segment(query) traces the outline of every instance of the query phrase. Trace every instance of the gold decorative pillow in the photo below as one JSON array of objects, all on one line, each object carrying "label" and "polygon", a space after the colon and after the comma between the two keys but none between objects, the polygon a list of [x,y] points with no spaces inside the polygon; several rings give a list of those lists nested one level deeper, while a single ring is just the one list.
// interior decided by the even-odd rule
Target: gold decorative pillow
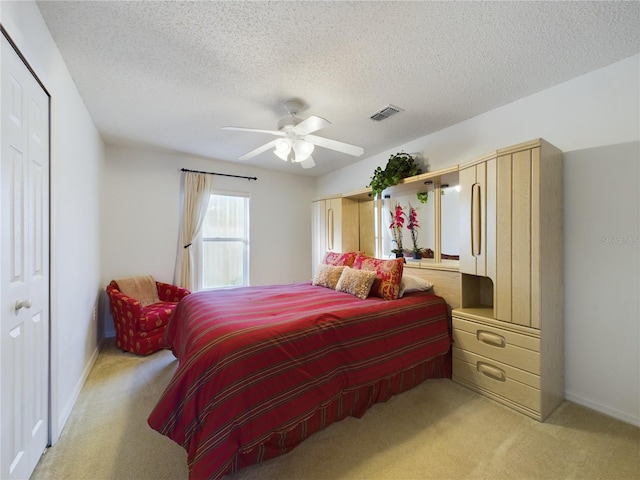
[{"label": "gold decorative pillow", "polygon": [[333,289],[335,290],[336,286],[345,267],[346,266],[337,266],[325,264],[321,264],[318,269],[313,279],[312,284],[315,285]]},{"label": "gold decorative pillow", "polygon": [[338,291],[351,294],[362,299],[366,299],[376,278],[376,271],[356,270],[349,267],[344,267],[335,289]]}]

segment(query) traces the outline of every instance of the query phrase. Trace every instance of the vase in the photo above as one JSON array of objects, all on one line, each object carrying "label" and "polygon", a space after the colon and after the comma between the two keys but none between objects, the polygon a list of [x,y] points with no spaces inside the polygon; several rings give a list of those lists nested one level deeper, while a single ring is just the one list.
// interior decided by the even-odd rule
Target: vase
[{"label": "vase", "polygon": [[413,251],[413,259],[418,260],[420,260],[422,257],[422,255],[420,251]]},{"label": "vase", "polygon": [[395,254],[395,258],[400,258],[404,256],[402,252],[394,252]]}]

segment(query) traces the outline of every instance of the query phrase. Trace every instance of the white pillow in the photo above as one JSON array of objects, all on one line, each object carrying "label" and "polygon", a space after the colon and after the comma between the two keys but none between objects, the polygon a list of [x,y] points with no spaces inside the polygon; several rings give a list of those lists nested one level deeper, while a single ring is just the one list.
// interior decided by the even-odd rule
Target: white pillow
[{"label": "white pillow", "polygon": [[427,280],[420,277],[404,274],[403,275],[400,284],[398,298],[402,298],[405,293],[420,291],[426,291],[432,288],[433,284]]}]

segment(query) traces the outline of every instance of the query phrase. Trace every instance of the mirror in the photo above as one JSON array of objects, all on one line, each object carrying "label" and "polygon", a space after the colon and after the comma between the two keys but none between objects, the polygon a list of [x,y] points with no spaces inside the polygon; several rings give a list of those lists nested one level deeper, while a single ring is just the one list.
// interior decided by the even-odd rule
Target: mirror
[{"label": "mirror", "polygon": [[[381,221],[382,238],[381,242],[382,250],[378,256],[382,258],[391,258],[395,256],[396,244],[394,240],[394,234],[390,226],[392,222],[392,212],[397,204],[401,206],[405,217],[402,232],[402,243],[405,259],[409,262],[435,263],[436,238],[435,191],[430,185],[426,203],[422,203],[417,197],[415,193],[404,193],[400,195],[385,197],[382,202]],[[459,186],[439,188],[440,196],[440,232],[441,262],[453,266],[458,265],[460,249],[459,242]],[[417,247],[421,250],[421,258],[417,259],[411,258],[414,247],[411,231],[407,228],[410,206],[415,209],[419,227],[416,232]]]},{"label": "mirror", "polygon": [[[371,238],[371,244],[377,258],[393,258],[397,255],[403,255],[408,264],[414,263],[414,267],[431,267],[455,270],[459,267],[460,244],[459,219],[459,206],[460,192],[458,166],[401,180],[398,184],[385,190],[382,197],[377,196],[373,199],[369,190],[353,194],[357,196],[362,195],[365,200],[372,201],[369,209],[364,216],[360,212],[361,246],[364,245],[362,233]],[[402,234],[402,253],[398,252],[397,244],[394,240],[397,234],[391,227],[393,220],[392,214],[397,204],[402,207],[403,226],[400,230]],[[418,227],[415,245],[419,251],[414,259],[414,244],[411,230],[407,228],[411,207],[415,208]],[[369,227],[362,229],[363,222],[373,227]]]},{"label": "mirror", "polygon": [[441,241],[442,263],[459,262],[460,247],[459,242],[460,237],[458,216],[459,210],[459,194],[460,188],[458,184],[455,186],[441,189]]},{"label": "mirror", "polygon": [[392,231],[389,227],[392,222],[392,212],[396,204],[400,205],[405,215],[404,226],[402,230],[402,245],[407,261],[411,260],[411,254],[414,248],[412,233],[407,227],[410,207],[415,208],[417,221],[419,227],[415,230],[416,244],[422,253],[421,261],[433,261],[433,253],[435,246],[435,221],[433,195],[433,190],[429,190],[427,202],[423,203],[417,198],[415,193],[405,194],[383,199],[381,220],[384,234],[382,240],[382,257],[393,257],[396,247]]}]

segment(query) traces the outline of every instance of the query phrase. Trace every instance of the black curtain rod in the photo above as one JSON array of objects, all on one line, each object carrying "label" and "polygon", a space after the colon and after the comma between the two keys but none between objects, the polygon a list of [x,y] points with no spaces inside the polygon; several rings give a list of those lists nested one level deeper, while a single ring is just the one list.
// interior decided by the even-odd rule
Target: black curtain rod
[{"label": "black curtain rod", "polygon": [[247,179],[248,181],[252,180],[257,180],[257,177],[244,176],[220,173],[212,172],[201,171],[193,170],[182,168],[181,171],[184,172],[198,173],[222,176]]}]

